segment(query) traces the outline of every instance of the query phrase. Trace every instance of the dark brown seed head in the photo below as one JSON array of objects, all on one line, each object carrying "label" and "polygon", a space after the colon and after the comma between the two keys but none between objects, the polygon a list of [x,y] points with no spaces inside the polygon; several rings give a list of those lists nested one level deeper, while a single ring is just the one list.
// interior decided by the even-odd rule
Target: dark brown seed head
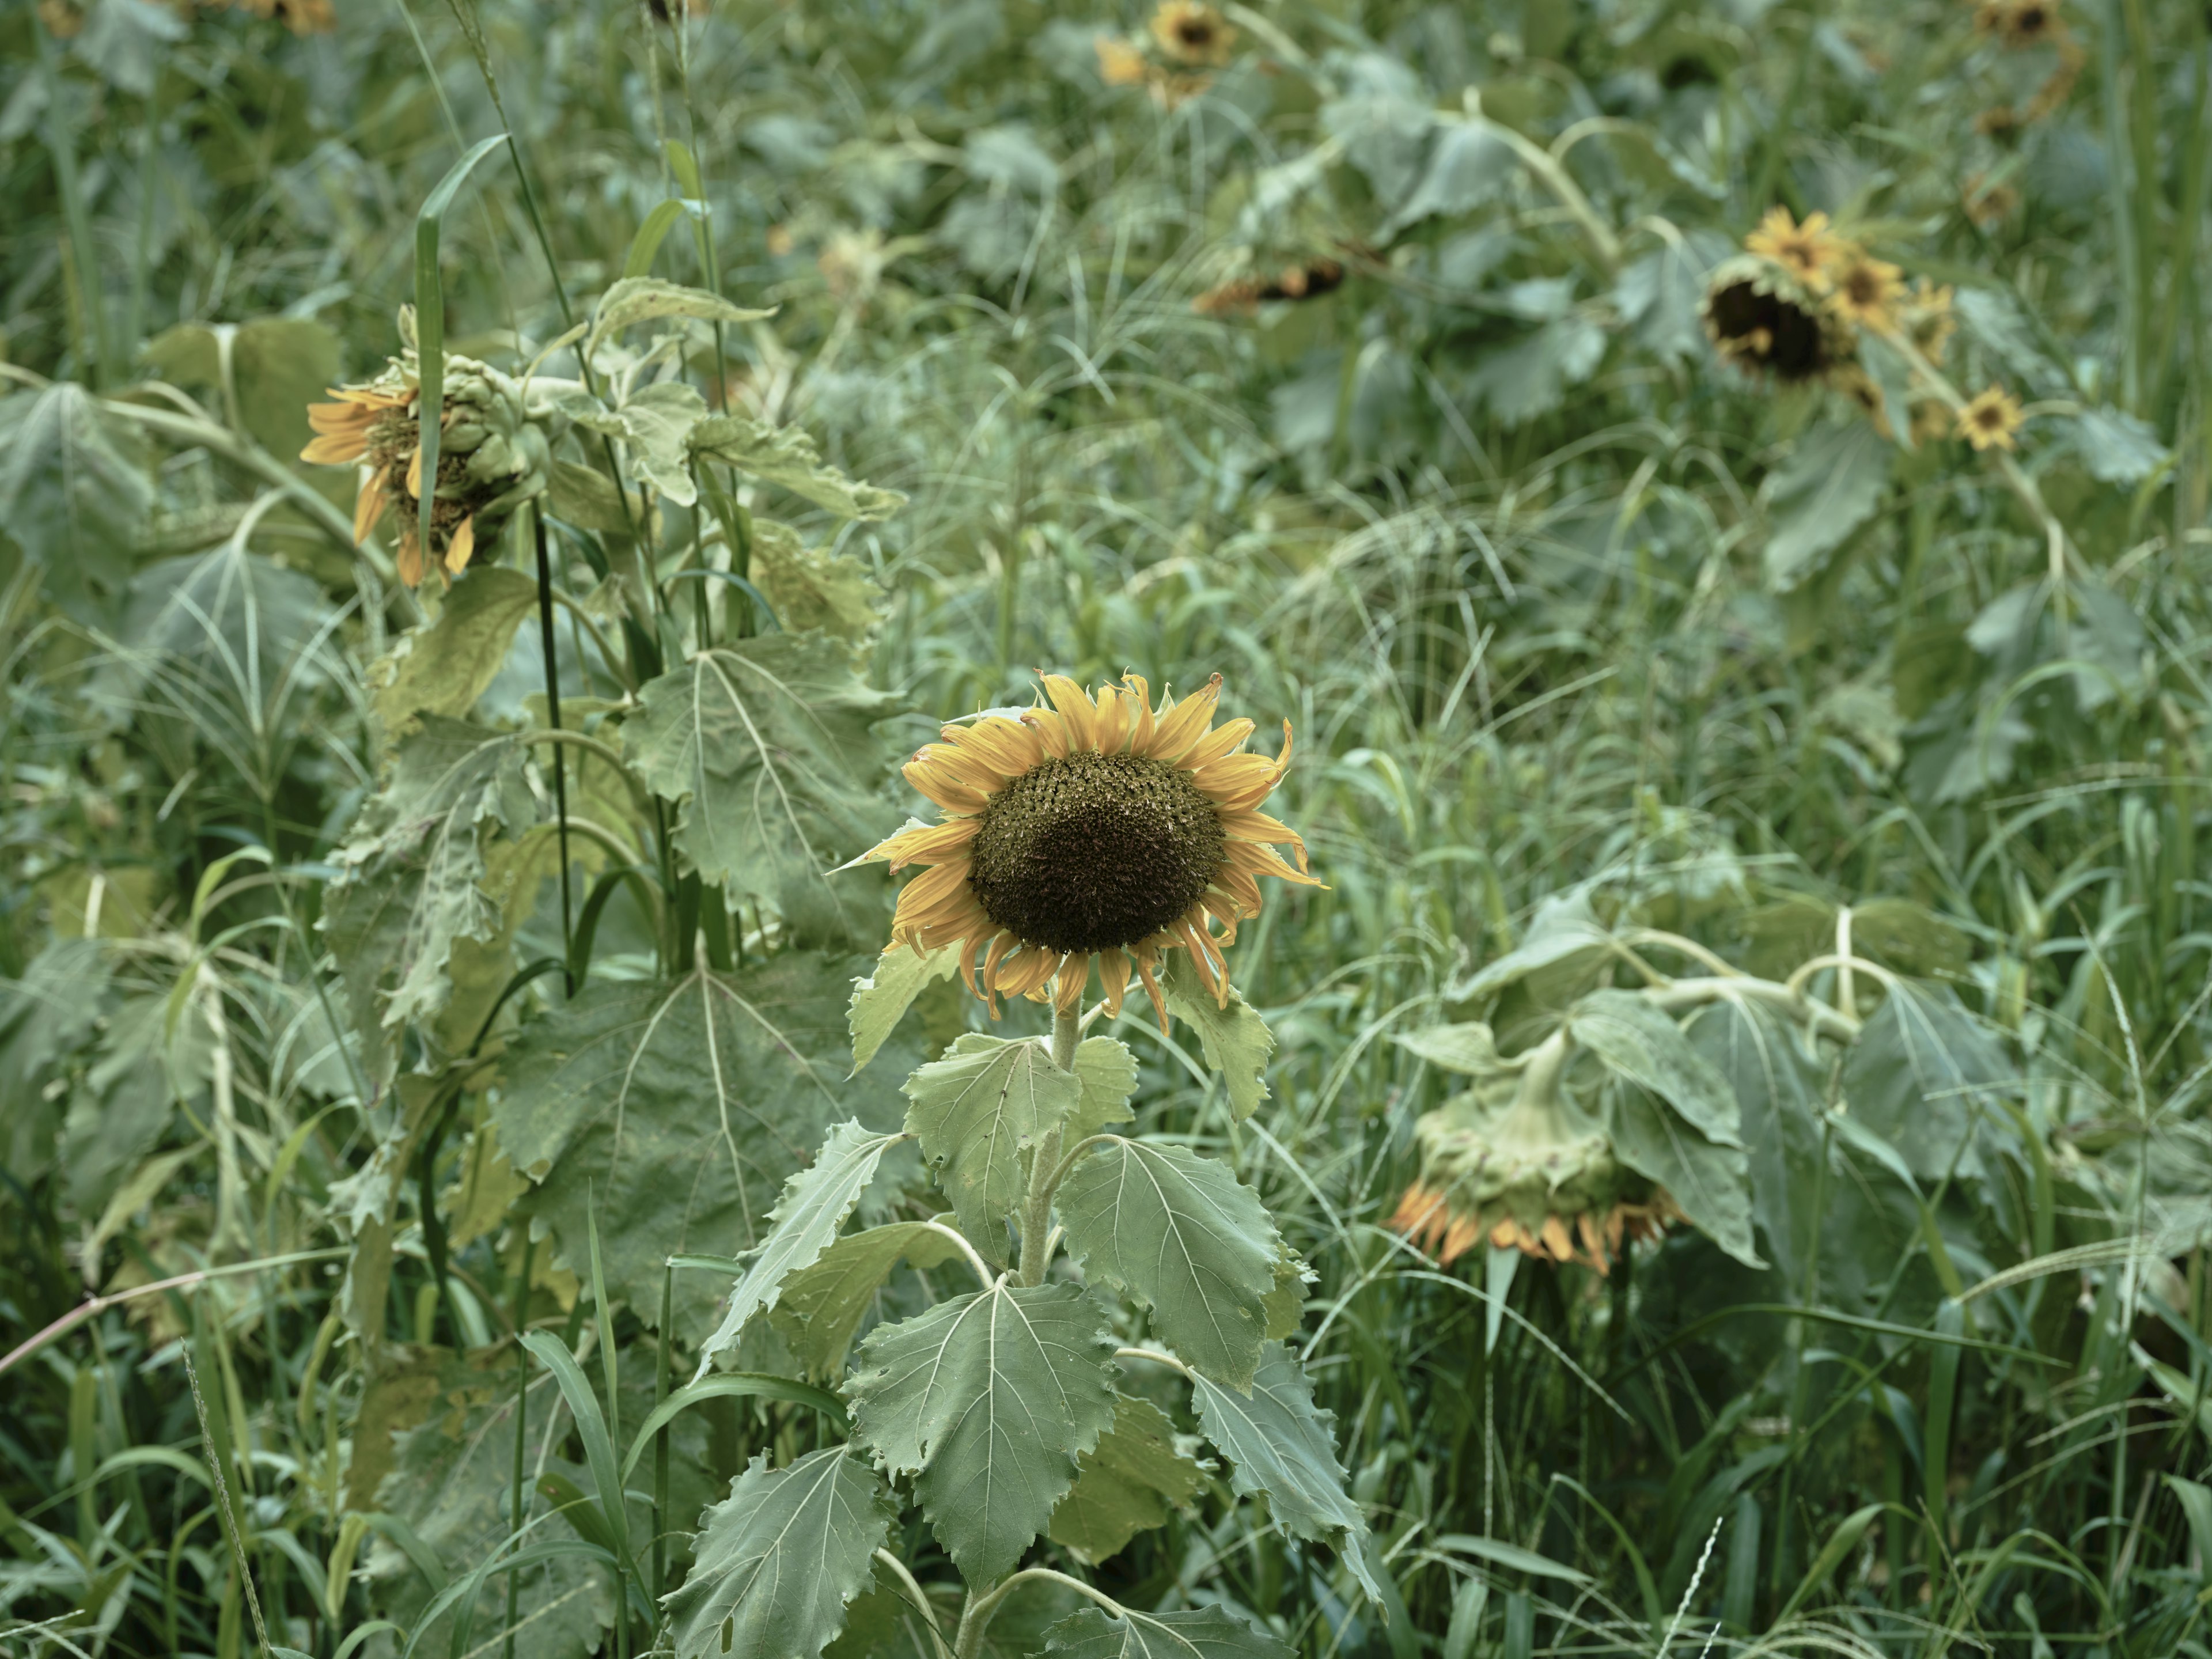
[{"label": "dark brown seed head", "polygon": [[970,888],[987,917],[1024,943],[1064,953],[1107,951],[1146,939],[1182,915],[1203,895],[1224,858],[1225,842],[1217,811],[1188,774],[1154,758],[1079,751],[1063,759],[1048,758],[1000,789],[985,809],[971,848]]},{"label": "dark brown seed head", "polygon": [[1724,353],[1793,382],[1811,380],[1828,371],[1832,362],[1827,337],[1817,315],[1779,295],[1762,290],[1747,280],[1720,288],[1707,301],[1707,317],[1715,341]]}]

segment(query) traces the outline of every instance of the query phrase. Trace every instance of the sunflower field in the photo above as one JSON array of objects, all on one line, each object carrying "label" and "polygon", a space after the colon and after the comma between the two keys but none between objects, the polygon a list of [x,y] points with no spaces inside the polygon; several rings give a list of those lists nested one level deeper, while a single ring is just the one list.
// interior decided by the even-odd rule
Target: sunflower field
[{"label": "sunflower field", "polygon": [[282,1659],[1533,1659],[1535,1656],[2212,1658],[2212,8],[2172,0],[15,0],[0,33],[0,1655]]}]

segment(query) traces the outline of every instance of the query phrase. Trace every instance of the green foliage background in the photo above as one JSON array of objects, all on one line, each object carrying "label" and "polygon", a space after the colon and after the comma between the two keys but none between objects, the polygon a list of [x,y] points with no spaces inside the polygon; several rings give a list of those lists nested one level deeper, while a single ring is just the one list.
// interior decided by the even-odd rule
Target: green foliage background
[{"label": "green foliage background", "polygon": [[[894,763],[936,720],[1027,702],[1036,668],[1181,689],[1226,675],[1231,712],[1289,719],[1299,757],[1272,808],[1305,836],[1327,891],[1273,892],[1231,955],[1273,1040],[1264,1099],[1235,1042],[1188,1020],[1164,1039],[1134,1009],[1116,1025],[1145,1143],[1232,1166],[1315,1277],[1287,1348],[1263,1360],[1261,1392],[1124,1398],[1115,1437],[1152,1498],[1054,1525],[1036,1560],[1080,1565],[1152,1625],[1086,1611],[1051,1584],[1024,1586],[983,1644],[1006,1653],[1248,1650],[1254,1625],[1302,1653],[2204,1653],[2212,1602],[2212,890],[2197,864],[2211,606],[2212,356],[2199,275],[2212,159],[2212,40],[2180,0],[1499,0],[1227,7],[1218,64],[1170,66],[1148,13],[985,0],[714,0],[680,24],[622,0],[46,0],[0,15],[0,1650],[229,1654],[643,1650],[672,1641],[647,1596],[557,1553],[468,1587],[521,1513],[532,1538],[604,1550],[627,1540],[652,1591],[678,1583],[707,1506],[799,1502],[791,1471],[836,1469],[844,1340],[920,1314],[965,1271],[926,1235],[830,1344],[833,1285],[757,1321],[739,1353],[780,1390],[730,1392],[684,1413],[609,1499],[593,1417],[638,1426],[700,1358],[730,1258],[760,1244],[785,1183],[836,1122],[900,1122],[899,1079],[986,1023],[938,976],[900,1024],[870,1026],[848,1000],[878,967],[890,884],[828,872],[915,804]],[[1583,998],[1656,986],[1647,933],[1690,945],[1667,974],[1728,966],[1790,983],[1853,1022],[1849,1046],[1778,1042],[1736,1004],[1680,1011],[1743,1146],[1704,1145],[1723,1200],[1610,1273],[1478,1249],[1445,1268],[1386,1224],[1421,1163],[1414,1127],[1465,1088],[1463,1036],[1484,1021],[1509,1054],[1593,1017]],[[295,464],[321,393],[400,349],[394,313],[441,295],[446,346],[576,386],[544,496],[565,737],[551,738],[526,514],[418,592],[395,581],[394,517],[357,552],[343,469]],[[1994,385],[2027,407],[2016,454],[1976,452],[1902,402],[1903,371],[1866,359],[1888,429],[1830,387],[1781,387],[1721,363],[1698,317],[1706,278],[1774,204],[1823,212],[1900,267],[1954,290],[1962,393]],[[1266,1394],[1271,1366],[1334,1418],[1320,1522],[1277,1488],[1218,1419]],[[672,356],[633,328],[580,368],[556,344],[624,276],[652,276],[774,316],[675,323]],[[887,1574],[854,1602],[830,1652],[930,1650]],[[914,1224],[921,1166],[909,1149],[852,1199],[866,1226]],[[919,1520],[878,1517],[892,1553],[956,1616],[957,1585]],[[425,255],[421,213],[472,145],[505,131],[460,184]]]}]

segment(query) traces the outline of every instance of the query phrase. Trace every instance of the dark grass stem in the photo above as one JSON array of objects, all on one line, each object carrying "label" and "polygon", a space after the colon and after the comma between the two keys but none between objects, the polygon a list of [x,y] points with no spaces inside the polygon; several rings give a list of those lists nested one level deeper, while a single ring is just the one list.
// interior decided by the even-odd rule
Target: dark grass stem
[{"label": "dark grass stem", "polygon": [[[516,1334],[515,1431],[513,1444],[510,1488],[509,1539],[518,1536],[522,1528],[526,1491],[527,1395],[530,1370],[529,1354],[520,1339],[527,1324],[531,1279],[534,1263],[535,1242],[526,1222],[522,1224],[523,1244],[520,1263],[513,1293],[513,1317]],[[507,1604],[501,1659],[514,1659],[515,1629],[519,1609],[519,1575],[511,1570],[507,1575]]]},{"label": "dark grass stem", "polygon": [[[538,605],[549,729],[562,730],[556,641],[553,617],[553,586],[546,532],[542,511],[534,504],[531,516],[534,549]],[[553,743],[552,766],[556,817],[563,942],[563,981],[567,996],[574,995],[572,876],[563,744]]]}]

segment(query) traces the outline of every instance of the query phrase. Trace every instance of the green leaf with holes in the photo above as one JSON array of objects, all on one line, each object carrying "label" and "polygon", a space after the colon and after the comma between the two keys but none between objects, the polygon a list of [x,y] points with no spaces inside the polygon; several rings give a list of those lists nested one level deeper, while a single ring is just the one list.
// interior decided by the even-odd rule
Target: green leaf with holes
[{"label": "green leaf with holes", "polygon": [[1048,1654],[1072,1659],[1290,1659],[1291,1650],[1279,1638],[1218,1607],[1164,1613],[1148,1613],[1125,1608],[1121,1618],[1110,1617],[1103,1609],[1090,1606],[1051,1627],[1045,1632]]}]

